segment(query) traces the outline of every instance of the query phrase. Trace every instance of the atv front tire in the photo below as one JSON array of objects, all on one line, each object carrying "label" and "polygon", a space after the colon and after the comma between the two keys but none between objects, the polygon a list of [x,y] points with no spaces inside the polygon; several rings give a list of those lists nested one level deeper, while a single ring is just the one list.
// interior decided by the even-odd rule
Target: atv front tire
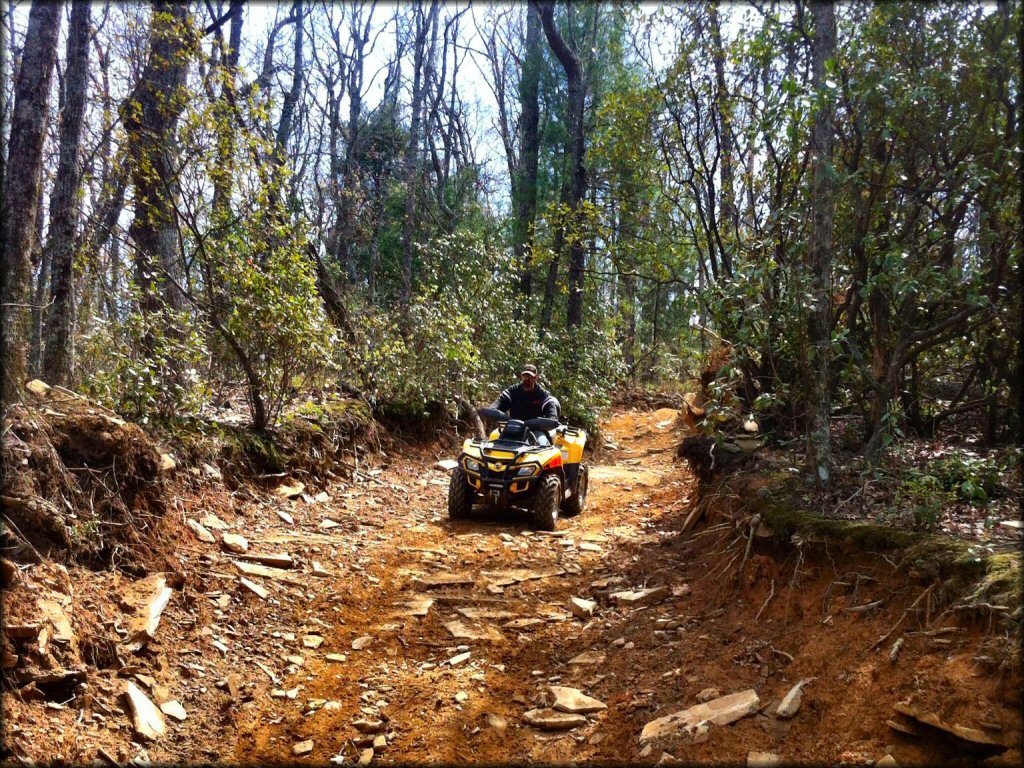
[{"label": "atv front tire", "polygon": [[448,514],[450,519],[463,519],[469,517],[473,502],[473,497],[467,479],[466,473],[461,467],[457,467],[451,474],[448,495]]},{"label": "atv front tire", "polygon": [[568,517],[576,516],[582,513],[585,508],[589,483],[589,471],[586,464],[580,464],[578,472],[576,492],[570,498],[564,502],[563,509],[564,514]]},{"label": "atv front tire", "polygon": [[561,483],[557,475],[549,474],[541,478],[540,486],[537,490],[533,508],[534,524],[535,530],[552,531],[556,529],[559,512],[561,492]]}]

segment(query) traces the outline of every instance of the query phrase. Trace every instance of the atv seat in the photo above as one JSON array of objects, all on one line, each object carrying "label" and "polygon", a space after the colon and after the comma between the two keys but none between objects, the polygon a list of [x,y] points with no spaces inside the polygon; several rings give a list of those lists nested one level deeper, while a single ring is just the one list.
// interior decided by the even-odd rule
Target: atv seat
[{"label": "atv seat", "polygon": [[516,445],[527,444],[534,444],[540,446],[552,446],[552,439],[549,432],[539,429],[530,429],[523,420],[510,419],[505,424],[496,442],[502,442]]}]

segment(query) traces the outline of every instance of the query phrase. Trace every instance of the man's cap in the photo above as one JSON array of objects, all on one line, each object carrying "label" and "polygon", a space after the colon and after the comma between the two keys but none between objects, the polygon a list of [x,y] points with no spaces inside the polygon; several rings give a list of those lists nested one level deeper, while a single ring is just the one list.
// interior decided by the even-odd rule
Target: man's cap
[{"label": "man's cap", "polygon": [[533,377],[538,377],[538,371],[536,366],[532,364],[526,364],[521,371],[520,376],[529,375]]}]

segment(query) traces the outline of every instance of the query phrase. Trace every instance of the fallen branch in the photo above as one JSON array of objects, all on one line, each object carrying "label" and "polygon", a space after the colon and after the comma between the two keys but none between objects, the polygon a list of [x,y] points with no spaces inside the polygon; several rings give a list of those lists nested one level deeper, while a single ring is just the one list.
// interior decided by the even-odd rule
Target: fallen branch
[{"label": "fallen branch", "polygon": [[909,614],[925,596],[929,595],[935,588],[936,584],[932,584],[922,592],[914,602],[906,609],[900,618],[886,634],[881,637],[872,645],[871,650],[875,649],[884,643],[895,631],[899,627]]},{"label": "fallen branch", "polygon": [[769,595],[764,602],[755,617],[754,623],[757,623],[763,611],[775,595],[775,588],[774,579],[772,579],[771,584],[771,590]]},{"label": "fallen branch", "polygon": [[878,607],[882,605],[885,599],[880,599],[863,605],[845,608],[844,610],[848,612],[864,612]]}]

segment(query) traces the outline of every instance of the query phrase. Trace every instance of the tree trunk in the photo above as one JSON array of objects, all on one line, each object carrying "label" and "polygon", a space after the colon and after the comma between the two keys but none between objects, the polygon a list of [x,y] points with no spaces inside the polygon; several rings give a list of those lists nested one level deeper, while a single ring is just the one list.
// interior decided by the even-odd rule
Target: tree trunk
[{"label": "tree trunk", "polygon": [[135,214],[128,233],[135,246],[136,281],[141,293],[141,309],[145,315],[155,314],[163,308],[180,309],[183,305],[182,297],[174,285],[182,283],[183,267],[179,253],[175,211],[178,188],[175,163],[175,133],[178,119],[185,106],[185,82],[188,65],[194,45],[189,23],[187,6],[167,0],[154,0],[152,12],[150,54],[141,78],[122,110],[122,120],[126,130],[132,181],[135,191]]},{"label": "tree trunk", "polygon": [[537,5],[549,45],[566,73],[568,96],[567,121],[569,128],[569,168],[571,184],[563,187],[563,191],[568,189],[568,197],[564,200],[570,211],[570,220],[574,228],[569,247],[567,319],[567,327],[571,329],[582,324],[585,260],[585,241],[581,234],[582,222],[578,214],[580,204],[585,196],[587,180],[584,162],[585,148],[585,125],[584,121],[585,89],[582,68],[578,54],[569,47],[558,30],[554,18],[554,3],[550,0]]},{"label": "tree trunk", "polygon": [[414,11],[416,19],[414,46],[414,62],[410,133],[404,165],[406,189],[405,212],[403,224],[403,249],[401,303],[405,308],[411,303],[414,253],[416,201],[418,191],[420,135],[422,131],[424,96],[426,88],[424,69],[427,37],[432,27],[436,28],[439,6],[438,0],[432,0],[429,12],[424,19],[422,0],[418,1]]},{"label": "tree trunk", "polygon": [[51,266],[50,308],[46,328],[42,372],[44,379],[51,384],[68,385],[72,380],[74,369],[74,347],[75,301],[73,272],[78,214],[76,203],[81,179],[79,160],[82,127],[86,103],[88,79],[88,50],[90,30],[90,0],[74,0],[68,35],[64,106],[59,138],[58,165],[50,206],[50,224],[46,248]]},{"label": "tree trunk", "polygon": [[529,313],[529,303],[532,290],[532,230],[536,214],[539,143],[539,87],[540,71],[543,64],[543,53],[541,49],[541,21],[536,9],[529,5],[526,10],[527,17],[526,48],[520,83],[520,145],[518,177],[515,187],[517,195],[517,214],[514,224],[513,246],[514,252],[521,269],[520,290],[525,298],[526,313]]},{"label": "tree trunk", "polygon": [[31,255],[41,179],[42,150],[46,131],[50,84],[55,61],[62,6],[56,3],[36,0],[31,7],[21,66],[14,87],[14,100],[7,162],[0,215],[4,223],[0,280],[2,287],[3,317],[0,323],[0,363],[3,373],[3,401],[8,402],[15,398],[26,377],[30,336],[31,313],[29,308],[31,273]]},{"label": "tree trunk", "polygon": [[717,128],[719,132],[720,156],[720,195],[721,218],[731,230],[732,237],[736,236],[739,224],[734,186],[732,124],[732,119],[725,74],[725,53],[722,42],[718,0],[714,0],[708,7],[711,29],[716,85],[715,103],[717,116]]},{"label": "tree trunk", "polygon": [[814,18],[813,63],[813,91],[818,102],[814,123],[813,136],[814,173],[812,199],[812,229],[809,246],[809,257],[813,303],[808,330],[811,376],[807,413],[807,464],[820,488],[830,481],[831,463],[830,419],[831,403],[829,380],[830,348],[832,316],[831,287],[833,231],[835,209],[832,161],[833,103],[825,88],[826,62],[835,56],[836,23],[833,0],[811,4]]}]

